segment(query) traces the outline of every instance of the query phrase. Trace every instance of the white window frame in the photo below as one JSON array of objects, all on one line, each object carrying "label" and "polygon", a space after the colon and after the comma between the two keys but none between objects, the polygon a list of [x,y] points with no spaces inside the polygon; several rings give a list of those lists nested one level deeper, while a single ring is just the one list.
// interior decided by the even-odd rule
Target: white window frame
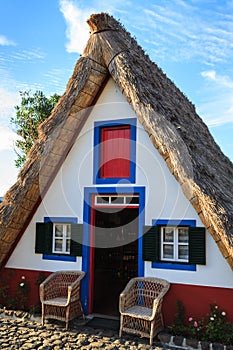
[{"label": "white window frame", "polygon": [[[132,198],[138,198],[138,202],[139,200],[139,196],[137,195],[133,195],[127,194],[129,195],[123,194],[110,194],[112,195],[106,194],[102,194],[104,195],[96,195],[95,198],[95,206],[123,206],[123,207],[127,206],[131,206],[136,207],[134,206],[139,206],[139,203],[128,203],[128,201]],[[99,203],[98,200],[100,198],[105,198],[106,202],[102,203]],[[117,198],[122,202],[116,203],[114,201],[114,199]]]},{"label": "white window frame", "polygon": [[[71,236],[71,224],[69,223],[62,223],[56,222],[58,223],[53,223],[53,233],[52,252],[55,254],[70,254]],[[56,232],[56,226],[59,226],[57,225],[62,226],[62,235],[61,237],[57,237],[55,236]],[[62,250],[56,250],[56,240],[62,240]],[[69,248],[68,250],[66,249],[67,245],[67,241],[70,241]],[[68,229],[69,227],[70,236],[68,236]]]},{"label": "white window frame", "polygon": [[[180,227],[164,226],[162,227],[161,228],[161,259],[162,261],[181,262],[188,262],[189,260],[189,256],[188,254],[187,259],[183,259],[179,258],[179,248],[180,246],[184,246],[189,247],[189,242],[179,242],[179,231],[180,229],[184,229],[187,230],[187,236],[188,234],[188,227],[178,226]],[[173,247],[173,257],[171,258],[164,257],[164,247],[165,245],[169,245]],[[164,232],[166,229],[170,229],[173,230],[173,241],[165,241],[164,238]]]}]

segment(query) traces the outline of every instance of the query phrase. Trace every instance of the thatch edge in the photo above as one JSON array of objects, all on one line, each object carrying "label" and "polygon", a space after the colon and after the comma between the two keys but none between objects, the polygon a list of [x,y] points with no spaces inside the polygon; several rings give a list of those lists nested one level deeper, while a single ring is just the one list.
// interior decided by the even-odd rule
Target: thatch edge
[{"label": "thatch edge", "polygon": [[[78,61],[75,67],[74,72],[67,85],[66,91],[60,99],[47,120],[40,125],[38,139],[28,154],[27,160],[23,167],[19,173],[17,181],[6,193],[0,206],[0,268],[5,265],[14,248],[20,239],[34,214],[40,204],[50,185],[71,149],[76,139],[98,98],[104,88],[109,77],[109,72],[102,66],[87,57],[81,57]],[[85,79],[77,82],[79,76],[82,76],[84,67],[88,74],[85,74]],[[95,88],[88,94],[90,87],[90,82],[95,82]],[[64,134],[69,133],[70,137],[64,142]],[[70,98],[73,93],[75,98]],[[86,94],[89,98],[83,98]]]}]

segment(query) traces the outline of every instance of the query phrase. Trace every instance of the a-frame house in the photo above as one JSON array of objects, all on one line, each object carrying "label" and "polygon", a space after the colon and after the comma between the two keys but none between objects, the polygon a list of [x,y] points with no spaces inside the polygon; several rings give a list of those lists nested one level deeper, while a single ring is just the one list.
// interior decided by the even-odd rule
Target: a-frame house
[{"label": "a-frame house", "polygon": [[38,140],[30,152],[26,163],[19,173],[18,180],[5,195],[0,207],[0,238],[1,286],[13,297],[22,279],[30,285],[28,293],[28,308],[38,303],[38,281],[42,272],[46,275],[57,270],[82,270],[87,273],[82,283],[82,302],[86,314],[94,312],[116,314],[119,294],[128,280],[134,276],[156,276],[169,280],[171,287],[164,300],[163,309],[166,324],[170,324],[174,318],[176,300],[182,300],[189,314],[200,316],[209,311],[209,304],[216,302],[227,312],[229,320],[233,320],[233,165],[216,144],[202,120],[197,114],[194,106],[174,84],[148,56],[124,28],[111,16],[103,13],[92,15],[88,21],[91,33],[83,54],[78,60],[65,92],[49,117],[40,127]]}]

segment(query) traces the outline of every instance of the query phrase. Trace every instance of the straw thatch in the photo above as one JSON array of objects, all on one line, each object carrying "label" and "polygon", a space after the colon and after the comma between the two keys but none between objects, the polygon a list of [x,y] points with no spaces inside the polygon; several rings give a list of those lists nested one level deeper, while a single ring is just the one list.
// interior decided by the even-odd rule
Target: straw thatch
[{"label": "straw thatch", "polygon": [[60,99],[49,118],[41,126],[39,132],[39,138],[29,154],[27,162],[20,172],[17,181],[6,194],[3,202],[0,206],[0,261],[3,265],[10,255],[13,248],[23,233],[53,179],[76,139],[107,80],[111,76],[119,87],[136,114],[138,119],[145,129],[154,145],[162,156],[170,170],[180,184],[186,196],[193,206],[204,224],[215,240],[222,254],[233,270],[233,164],[222,152],[211,136],[206,126],[197,114],[193,105],[153,62],[149,58],[125,29],[112,16],[103,13],[90,16],[88,22],[92,33],[82,56],[77,62],[72,76],[67,85],[66,92]]}]

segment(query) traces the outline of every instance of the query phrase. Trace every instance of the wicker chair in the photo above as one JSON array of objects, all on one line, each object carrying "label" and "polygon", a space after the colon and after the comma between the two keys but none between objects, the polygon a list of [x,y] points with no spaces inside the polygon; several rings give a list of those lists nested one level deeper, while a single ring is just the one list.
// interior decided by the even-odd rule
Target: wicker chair
[{"label": "wicker chair", "polygon": [[84,317],[83,311],[80,299],[80,283],[86,272],[78,271],[58,271],[51,274],[40,286],[40,298],[42,305],[42,326],[44,324],[45,319],[54,319],[64,321],[66,322],[66,331],[68,328],[68,322],[74,318],[81,315]]},{"label": "wicker chair", "polygon": [[163,320],[161,308],[162,306],[163,297],[171,285],[166,280],[155,278],[136,277],[130,280],[123,291],[120,295],[119,305],[120,317],[120,327],[119,336],[121,337],[123,331],[130,333],[137,334],[144,337],[148,337],[150,340],[150,345],[152,345],[154,336],[160,332],[163,328]]}]

